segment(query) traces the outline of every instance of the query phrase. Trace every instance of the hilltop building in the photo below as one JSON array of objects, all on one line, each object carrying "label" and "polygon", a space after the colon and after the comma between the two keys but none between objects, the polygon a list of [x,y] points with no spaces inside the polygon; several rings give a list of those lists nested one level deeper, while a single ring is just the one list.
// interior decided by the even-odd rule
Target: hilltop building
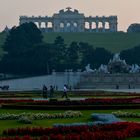
[{"label": "hilltop building", "polygon": [[97,16],[93,17],[94,16],[85,17],[83,13],[79,13],[79,11],[75,9],[73,10],[72,11],[70,7],[67,7],[66,10],[63,9],[58,12],[60,13],[54,13],[52,17],[44,16],[45,17],[39,16],[38,17],[32,16],[31,17],[25,16],[20,16],[20,24],[22,24],[28,22],[34,22],[38,27],[41,31],[46,32],[117,32],[117,24],[118,24],[117,20],[117,16],[111,16],[107,17],[103,16],[101,17]]}]

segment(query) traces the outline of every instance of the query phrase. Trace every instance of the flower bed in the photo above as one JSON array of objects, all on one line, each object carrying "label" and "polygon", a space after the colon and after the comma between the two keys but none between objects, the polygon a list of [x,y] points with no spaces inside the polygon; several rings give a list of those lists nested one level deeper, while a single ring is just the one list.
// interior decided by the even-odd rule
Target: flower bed
[{"label": "flower bed", "polygon": [[49,119],[64,118],[70,118],[81,117],[82,115],[83,114],[79,111],[67,111],[63,113],[56,113],[52,114],[44,113],[27,113],[23,112],[25,113],[16,114],[6,113],[0,114],[0,120],[17,120],[23,117],[28,117],[33,119],[34,120]]},{"label": "flower bed", "polygon": [[111,113],[117,117],[130,118],[140,118],[140,113],[127,112],[121,111],[115,111],[117,112],[113,112]]},{"label": "flower bed", "polygon": [[16,99],[9,100],[11,99],[5,100],[1,100],[1,103],[4,103],[0,106],[2,106],[2,108],[21,109],[45,109],[52,110],[54,109],[69,110],[90,109],[126,109],[140,109],[140,104],[135,102],[135,101],[140,99],[139,97],[134,97],[136,98],[105,98],[101,99],[97,98],[91,98],[83,100],[70,101],[68,100],[58,101],[54,101],[38,100],[20,100]]},{"label": "flower bed", "polygon": [[[37,139],[34,137],[38,137],[38,139],[37,140],[79,140],[123,140],[130,137],[139,137],[140,135],[140,125],[139,123],[125,122],[118,122],[120,123],[115,123],[106,125],[96,126],[86,126],[88,125],[82,126],[74,126],[64,127],[54,128],[56,127],[50,128],[25,128],[11,129],[3,131],[3,136],[8,137],[4,139],[2,137],[0,140],[25,140],[25,138],[26,136],[26,140],[32,140]],[[24,137],[20,139],[17,137],[16,137],[17,139],[14,138],[14,136],[24,136]],[[10,137],[11,135],[12,137],[12,138]],[[28,136],[25,135],[30,135]]]},{"label": "flower bed", "polygon": [[34,104],[32,105],[98,105],[102,104],[106,105],[117,104],[127,104],[129,103],[134,104],[138,102],[135,102],[140,100],[140,97],[134,97],[132,98],[101,98],[103,99],[99,98],[88,98],[84,100],[70,101],[71,100],[56,101],[58,100],[51,102],[52,101],[42,100],[24,99],[0,99],[0,104],[5,103],[22,103],[26,104],[25,103],[30,105]]}]

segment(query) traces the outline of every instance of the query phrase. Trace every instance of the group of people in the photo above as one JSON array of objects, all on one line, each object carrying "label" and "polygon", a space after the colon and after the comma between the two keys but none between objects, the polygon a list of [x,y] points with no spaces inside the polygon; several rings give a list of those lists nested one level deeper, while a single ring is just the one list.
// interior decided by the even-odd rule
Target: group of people
[{"label": "group of people", "polygon": [[45,85],[43,85],[43,98],[47,98],[48,96],[53,97],[54,92],[54,88],[51,84],[49,91],[48,90],[47,86]]},{"label": "group of people", "polygon": [[[48,92],[48,89],[46,85],[43,85],[43,98],[53,97],[54,93],[54,87],[51,85]],[[68,89],[66,83],[63,88],[63,91],[62,98],[66,97],[64,98],[68,99],[68,94],[67,96]]]}]

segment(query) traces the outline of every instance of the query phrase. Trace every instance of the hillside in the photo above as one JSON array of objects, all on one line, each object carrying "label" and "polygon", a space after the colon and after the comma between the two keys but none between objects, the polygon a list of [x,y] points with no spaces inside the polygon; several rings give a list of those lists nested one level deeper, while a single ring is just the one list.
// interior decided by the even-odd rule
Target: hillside
[{"label": "hillside", "polygon": [[[44,33],[44,41],[49,43],[53,42],[55,38],[59,35],[63,37],[65,41],[66,44],[70,44],[72,41],[83,42],[87,42],[95,47],[103,47],[113,52],[120,52],[122,50],[134,47],[135,46],[140,45],[140,33],[106,33]],[[0,47],[1,47],[4,42],[6,34],[2,33],[0,33]],[[0,53],[1,53],[1,49],[0,48]]]},{"label": "hillside", "polygon": [[56,37],[57,36],[59,35],[63,37],[65,41],[66,44],[68,44],[74,41],[80,42],[80,41],[84,42],[88,42],[88,43],[93,45],[95,47],[103,47],[113,52],[120,52],[122,50],[134,47],[135,46],[140,45],[140,33],[107,33],[44,33],[44,38],[45,42],[53,42]]}]

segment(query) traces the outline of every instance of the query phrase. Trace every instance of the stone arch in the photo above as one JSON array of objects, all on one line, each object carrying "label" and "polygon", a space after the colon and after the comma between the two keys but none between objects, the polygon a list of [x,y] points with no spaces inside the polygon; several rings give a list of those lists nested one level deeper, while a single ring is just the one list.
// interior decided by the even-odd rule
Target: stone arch
[{"label": "stone arch", "polygon": [[62,21],[60,24],[60,28],[64,28],[64,23]]},{"label": "stone arch", "polygon": [[53,23],[52,22],[48,22],[48,28],[53,28]]},{"label": "stone arch", "polygon": [[71,23],[69,22],[67,22],[66,25],[67,28],[71,27]]},{"label": "stone arch", "polygon": [[105,22],[105,29],[109,29],[110,28],[109,23],[110,22]]},{"label": "stone arch", "polygon": [[90,29],[90,23],[89,22],[85,22],[85,29]]},{"label": "stone arch", "polygon": [[78,23],[76,22],[73,23],[74,28],[77,28],[78,27]]},{"label": "stone arch", "polygon": [[92,29],[96,29],[96,23],[94,22],[92,22]]},{"label": "stone arch", "polygon": [[46,23],[45,22],[41,22],[41,28],[46,28]]},{"label": "stone arch", "polygon": [[68,32],[71,32],[71,26],[72,26],[71,22],[66,22],[65,26],[65,30]]},{"label": "stone arch", "polygon": [[100,20],[98,23],[98,27],[99,29],[103,28],[103,24]]}]

